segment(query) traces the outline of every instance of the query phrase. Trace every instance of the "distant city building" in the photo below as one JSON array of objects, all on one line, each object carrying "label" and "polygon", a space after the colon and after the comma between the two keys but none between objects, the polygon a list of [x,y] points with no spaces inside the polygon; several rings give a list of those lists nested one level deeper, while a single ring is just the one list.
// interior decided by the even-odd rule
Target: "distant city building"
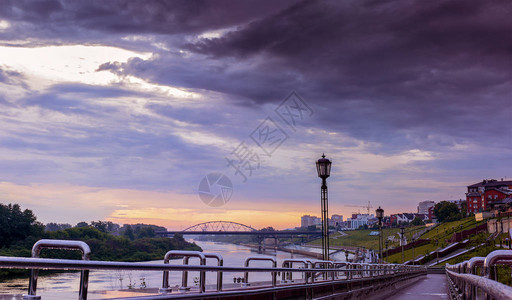
[{"label": "distant city building", "polygon": [[[306,227],[320,225],[322,224],[322,222],[321,218],[314,216],[307,215],[303,215],[301,218],[301,227],[308,228]],[[328,219],[329,226],[335,227],[344,225],[343,224],[343,216],[334,214],[330,219]]]},{"label": "distant city building", "polygon": [[501,181],[493,179],[488,180],[484,180],[481,182],[468,186],[467,187],[466,199],[467,207],[468,212],[474,213],[489,210],[494,203],[503,200],[512,196],[512,181],[504,181],[502,178]]},{"label": "distant city building", "polygon": [[301,217],[301,227],[305,227],[306,228],[310,226],[315,226],[321,224],[322,222],[321,218],[316,217],[316,216],[305,215]]},{"label": "distant city building", "polygon": [[343,216],[341,215],[334,214],[331,216],[330,223],[332,222],[333,224],[333,226],[341,226],[343,222]]},{"label": "distant city building", "polygon": [[399,214],[394,214],[390,216],[391,223],[395,223],[398,224],[406,222],[404,223],[409,223],[413,221],[416,217],[420,218],[424,222],[430,219],[429,214],[411,213],[401,213]]},{"label": "distant city building", "polygon": [[435,202],[433,201],[423,201],[418,204],[417,211],[418,214],[428,214],[429,210],[429,208],[435,206]]},{"label": "distant city building", "polygon": [[433,220],[435,218],[434,211],[434,206],[433,206],[429,208],[428,212],[428,216],[430,220]]},{"label": "distant city building", "polygon": [[374,224],[377,220],[373,214],[369,215],[370,214],[353,214],[351,218],[346,219],[347,224],[347,228],[352,229],[357,229],[361,226]]}]

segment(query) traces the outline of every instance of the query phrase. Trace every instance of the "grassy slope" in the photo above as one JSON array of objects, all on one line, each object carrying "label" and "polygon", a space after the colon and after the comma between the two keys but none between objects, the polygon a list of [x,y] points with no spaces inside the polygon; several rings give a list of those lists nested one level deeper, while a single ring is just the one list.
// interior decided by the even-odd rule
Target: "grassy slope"
[{"label": "grassy slope", "polygon": [[[446,241],[452,237],[454,232],[470,229],[482,224],[483,221],[477,223],[472,216],[458,221],[449,222],[438,225],[433,229],[427,232],[420,237],[422,239],[430,239],[432,243],[414,248],[414,256],[417,257],[423,255],[440,247],[444,247],[448,245]],[[348,236],[341,236],[337,233],[331,235],[330,245],[335,246],[346,246],[363,247],[378,250],[378,236],[370,236],[369,233],[376,230],[367,229],[369,230],[364,230],[344,231]],[[398,239],[399,228],[383,228],[383,236],[386,237],[394,235],[396,241],[388,244],[389,249],[399,246]],[[424,226],[406,227],[406,236],[409,242],[413,234],[423,229]],[[399,263],[402,261],[400,252],[389,257],[386,261]],[[405,262],[413,258],[413,249],[404,251]],[[322,240],[318,239],[309,244],[320,245]],[[434,241],[438,241],[437,245]]]},{"label": "grassy slope", "polygon": [[[475,227],[483,223],[483,221],[479,222],[475,222],[474,217],[469,217],[458,221],[449,222],[438,225],[433,229],[426,233],[421,236],[422,239],[430,239],[432,243],[414,249],[414,253],[415,257],[427,254],[429,252],[448,245],[446,241],[452,237],[454,232],[462,231],[460,225],[462,225],[462,230],[467,230]],[[386,261],[397,263],[401,263],[401,252],[396,254],[392,255]],[[405,261],[412,259],[412,249],[404,251],[404,255]],[[436,240],[439,242],[435,245]]]},{"label": "grassy slope", "polygon": [[[378,236],[369,236],[370,232],[378,230],[367,229],[369,230],[362,230],[344,231],[348,236],[341,236],[337,233],[330,235],[330,246],[346,246],[363,247],[378,250]],[[399,228],[383,228],[383,235],[386,239],[389,236],[395,236],[396,242],[394,243],[389,243],[390,248],[395,245],[398,246],[398,236]],[[405,236],[410,240],[413,234],[423,229],[425,226],[406,227]],[[309,244],[321,245],[321,239],[317,239]]]}]

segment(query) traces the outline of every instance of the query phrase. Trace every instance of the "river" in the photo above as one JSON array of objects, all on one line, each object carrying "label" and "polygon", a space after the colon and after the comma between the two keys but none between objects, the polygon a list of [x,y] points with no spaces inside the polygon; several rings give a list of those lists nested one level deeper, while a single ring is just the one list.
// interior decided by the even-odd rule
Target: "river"
[{"label": "river", "polygon": [[[131,288],[135,289],[148,288],[160,288],[162,283],[162,272],[132,271],[117,271],[99,270],[90,272],[89,279],[89,291],[110,291]],[[77,292],[79,287],[80,272],[67,272],[38,277],[37,294],[52,300],[54,295],[64,292]],[[238,245],[205,241],[194,241],[206,252],[218,253],[224,257],[224,266],[243,266],[247,257],[258,254],[254,249]],[[0,282],[0,294],[26,294],[28,287],[28,278]],[[283,260],[289,258],[308,258],[306,256],[271,250],[264,253],[275,257],[278,262],[278,266],[281,266]],[[270,273],[253,273],[249,275],[251,281],[270,281]],[[181,272],[170,272],[170,286],[181,285]],[[243,272],[223,274],[223,283],[233,283],[233,278],[243,277]],[[212,285],[216,284],[216,273],[206,272],[206,285]],[[252,261],[251,266],[269,267],[271,262],[257,261]],[[189,286],[194,286],[194,279],[198,277],[198,272],[189,272]],[[320,249],[297,246],[295,248],[319,253]],[[334,254],[334,259],[343,261],[345,257],[343,252]],[[182,264],[182,259],[171,260],[170,264]],[[207,265],[216,265],[216,261],[208,258]],[[197,259],[191,258],[190,263],[193,264],[197,263]],[[149,263],[162,263],[163,260],[148,262]]]}]

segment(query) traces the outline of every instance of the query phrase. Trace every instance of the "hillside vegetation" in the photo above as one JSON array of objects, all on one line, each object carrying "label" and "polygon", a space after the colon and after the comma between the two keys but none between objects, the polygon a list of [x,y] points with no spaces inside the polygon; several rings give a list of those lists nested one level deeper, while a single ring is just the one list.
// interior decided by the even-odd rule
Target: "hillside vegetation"
[{"label": "hillside vegetation", "polygon": [[[122,261],[143,261],[163,259],[166,252],[170,250],[194,250],[201,251],[200,247],[193,243],[186,242],[181,235],[176,235],[172,238],[164,238],[156,237],[151,226],[139,226],[133,231],[129,225],[123,235],[114,235],[104,231],[92,226],[75,227],[54,231],[45,231],[43,225],[36,221],[35,215],[29,210],[22,211],[19,205],[6,205],[0,204],[0,255],[5,256],[30,257],[32,247],[39,239],[51,239],[78,240],[87,243],[91,249],[91,260]],[[80,259],[81,255],[79,251],[71,251],[48,249],[43,249],[41,257]],[[25,271],[1,269],[0,274],[0,279],[19,274],[25,274]],[[101,221],[95,223],[101,225]]]}]

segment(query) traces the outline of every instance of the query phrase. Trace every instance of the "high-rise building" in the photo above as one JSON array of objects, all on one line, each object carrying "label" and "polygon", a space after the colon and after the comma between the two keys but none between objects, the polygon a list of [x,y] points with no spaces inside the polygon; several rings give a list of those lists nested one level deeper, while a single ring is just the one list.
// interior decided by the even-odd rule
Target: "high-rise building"
[{"label": "high-rise building", "polygon": [[[315,216],[307,215],[303,215],[301,218],[301,227],[305,228],[314,225],[321,225],[322,221],[321,218]],[[331,226],[335,227],[342,224],[343,220],[343,216],[334,214],[332,217],[328,219],[329,226]]]},{"label": "high-rise building", "polygon": [[433,201],[423,201],[418,204],[417,211],[418,214],[428,214],[429,212],[429,208],[435,206],[435,202]]},{"label": "high-rise building", "polygon": [[313,225],[317,225],[322,223],[322,220],[316,216],[304,215],[301,218],[301,227],[308,227]]}]

